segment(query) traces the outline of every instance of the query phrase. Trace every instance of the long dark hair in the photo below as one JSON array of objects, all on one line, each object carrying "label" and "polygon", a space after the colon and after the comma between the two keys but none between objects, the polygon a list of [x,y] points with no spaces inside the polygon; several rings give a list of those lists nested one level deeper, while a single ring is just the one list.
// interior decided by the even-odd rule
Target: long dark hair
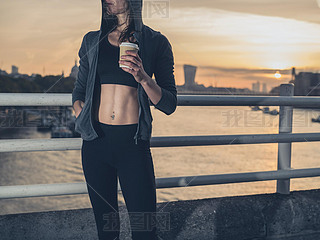
[{"label": "long dark hair", "polygon": [[[119,45],[121,44],[120,43],[128,40],[130,42],[135,42],[135,41],[131,39],[134,39],[133,34],[135,30],[134,15],[133,10],[130,4],[130,0],[126,0],[127,4],[127,9],[125,10],[129,10],[127,15],[126,18],[126,22],[127,22],[129,18],[129,23],[126,27],[120,34],[120,36],[118,40]],[[103,18],[106,23],[106,29],[101,30],[105,33],[102,35],[106,35],[113,31],[118,25],[119,24],[117,16],[110,13],[107,9],[105,2],[104,1],[103,6],[105,10],[103,13]],[[109,25],[108,27],[108,23],[110,23]]]}]

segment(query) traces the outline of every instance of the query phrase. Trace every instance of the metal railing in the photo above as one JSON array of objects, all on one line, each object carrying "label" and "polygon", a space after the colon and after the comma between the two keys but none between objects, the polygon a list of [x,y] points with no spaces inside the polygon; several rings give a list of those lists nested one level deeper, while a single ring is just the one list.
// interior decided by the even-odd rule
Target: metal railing
[{"label": "metal railing", "polygon": [[[277,192],[283,194],[290,194],[290,178],[296,178],[315,177],[320,176],[320,168],[296,169],[291,169],[291,146],[292,142],[303,142],[320,141],[320,133],[292,133],[293,106],[320,108],[320,97],[303,97],[293,96],[294,84],[282,84],[280,87],[280,97],[248,96],[192,95],[178,96],[178,106],[280,106],[279,119],[279,134],[263,134],[229,135],[185,136],[157,137],[152,137],[150,145],[152,147],[204,146],[207,145],[229,145],[232,140],[232,145],[237,144],[249,144],[278,143],[278,167],[277,171],[254,172],[240,173],[187,176],[164,178],[156,178],[156,184],[157,188],[166,188],[207,185],[260,181],[277,180]],[[79,183],[41,184],[32,185],[0,186],[0,199],[52,196],[79,194],[87,194],[87,187],[85,182]],[[67,139],[8,139],[0,140],[0,152],[14,152],[80,150],[82,143],[82,138],[71,138]],[[71,98],[71,94],[20,94],[2,93],[0,96],[0,106],[70,106]]]}]

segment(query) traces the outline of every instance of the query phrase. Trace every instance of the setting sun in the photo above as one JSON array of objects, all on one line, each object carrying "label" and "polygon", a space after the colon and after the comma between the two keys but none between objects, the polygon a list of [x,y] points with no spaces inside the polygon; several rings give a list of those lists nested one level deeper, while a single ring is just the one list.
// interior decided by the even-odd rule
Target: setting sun
[{"label": "setting sun", "polygon": [[275,78],[280,79],[281,77],[281,73],[280,75],[279,71],[278,71],[274,74]]}]

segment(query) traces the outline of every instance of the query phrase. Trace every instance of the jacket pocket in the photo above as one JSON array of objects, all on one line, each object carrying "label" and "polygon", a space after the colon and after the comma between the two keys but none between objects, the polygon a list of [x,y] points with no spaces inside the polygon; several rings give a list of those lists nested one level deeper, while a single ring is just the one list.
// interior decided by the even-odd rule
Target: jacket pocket
[{"label": "jacket pocket", "polygon": [[82,113],[83,113],[84,107],[83,107],[78,116],[79,117],[76,117],[75,121],[76,121],[80,118]]},{"label": "jacket pocket", "polygon": [[78,127],[81,125],[78,125],[82,122],[80,121],[82,117],[83,119],[83,114],[86,109],[85,109],[87,104],[85,103],[87,102],[85,102],[83,107],[81,111],[78,116],[77,118],[76,116],[75,123],[75,131],[76,131],[81,134],[81,128]]}]

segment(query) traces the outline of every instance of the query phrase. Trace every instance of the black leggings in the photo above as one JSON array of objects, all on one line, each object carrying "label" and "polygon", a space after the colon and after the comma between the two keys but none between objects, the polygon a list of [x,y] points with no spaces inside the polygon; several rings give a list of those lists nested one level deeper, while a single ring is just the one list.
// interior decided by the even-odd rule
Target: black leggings
[{"label": "black leggings", "polygon": [[151,240],[156,239],[156,189],[153,162],[152,156],[150,150],[150,141],[142,140],[139,139],[137,146],[134,142],[134,137],[138,124],[114,125],[107,124],[95,121],[95,127],[98,132],[99,137],[91,141],[83,140],[83,144],[81,150],[83,171],[87,185],[89,197],[92,205],[98,233],[99,240],[114,240],[119,239],[120,227],[120,218],[118,210],[118,194],[117,177],[118,175],[121,188],[129,215],[132,237],[133,240]]}]

